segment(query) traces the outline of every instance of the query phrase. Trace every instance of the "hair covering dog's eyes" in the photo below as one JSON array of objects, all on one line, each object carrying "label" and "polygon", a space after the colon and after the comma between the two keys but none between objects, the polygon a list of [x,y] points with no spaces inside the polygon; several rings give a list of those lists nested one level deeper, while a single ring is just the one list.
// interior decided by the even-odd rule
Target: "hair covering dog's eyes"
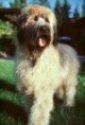
[{"label": "hair covering dog's eyes", "polygon": [[17,24],[18,29],[19,27],[22,23],[26,22],[26,21],[28,17],[27,15],[21,15],[18,17]]}]

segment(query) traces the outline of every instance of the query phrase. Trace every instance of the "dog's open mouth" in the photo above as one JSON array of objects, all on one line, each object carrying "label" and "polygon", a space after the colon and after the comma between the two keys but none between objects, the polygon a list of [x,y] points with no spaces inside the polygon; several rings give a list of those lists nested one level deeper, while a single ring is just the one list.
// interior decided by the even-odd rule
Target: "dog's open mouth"
[{"label": "dog's open mouth", "polygon": [[48,44],[49,46],[50,40],[50,35],[44,34],[45,35],[40,35],[37,40],[37,42],[38,46],[42,48],[47,46]]},{"label": "dog's open mouth", "polygon": [[38,28],[37,33],[37,45],[42,48],[47,46],[48,45],[49,45],[51,39],[50,36],[50,28],[46,26],[42,26]]},{"label": "dog's open mouth", "polygon": [[41,37],[41,38],[38,39],[38,45],[41,47],[45,47],[46,45],[46,40],[45,39]]},{"label": "dog's open mouth", "polygon": [[49,46],[50,40],[48,40],[42,37],[39,37],[38,40],[38,46],[42,48],[46,47],[48,44]]}]

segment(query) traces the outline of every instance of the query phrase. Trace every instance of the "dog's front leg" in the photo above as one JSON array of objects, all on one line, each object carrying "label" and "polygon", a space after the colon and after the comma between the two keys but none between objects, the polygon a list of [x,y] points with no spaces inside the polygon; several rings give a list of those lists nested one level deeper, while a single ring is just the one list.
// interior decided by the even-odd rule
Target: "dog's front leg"
[{"label": "dog's front leg", "polygon": [[41,95],[43,96],[39,96],[34,102],[34,105],[32,107],[30,116],[28,125],[48,125],[49,124],[50,114],[51,110],[52,112],[53,106],[53,101],[52,94],[50,97],[43,94]]}]

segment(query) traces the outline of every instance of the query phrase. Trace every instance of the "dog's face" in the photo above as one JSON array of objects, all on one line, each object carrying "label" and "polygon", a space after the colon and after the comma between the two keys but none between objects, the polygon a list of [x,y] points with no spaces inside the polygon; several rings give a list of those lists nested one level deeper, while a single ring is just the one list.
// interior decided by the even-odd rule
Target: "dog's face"
[{"label": "dog's face", "polygon": [[19,17],[18,24],[18,34],[19,46],[20,44],[21,48],[24,48],[30,50],[30,49],[32,50],[36,48],[41,49],[42,49],[49,45],[49,44],[53,44],[55,42],[54,38],[55,40],[54,34],[55,36],[56,28],[56,20],[54,15],[51,10],[45,7],[36,5],[32,5],[30,6],[29,6],[25,8],[21,11],[21,13]]}]

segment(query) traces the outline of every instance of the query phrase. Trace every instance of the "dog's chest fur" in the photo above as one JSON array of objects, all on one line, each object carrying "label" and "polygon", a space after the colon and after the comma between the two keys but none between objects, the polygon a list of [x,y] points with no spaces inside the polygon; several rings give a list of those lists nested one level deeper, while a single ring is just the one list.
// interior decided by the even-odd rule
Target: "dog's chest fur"
[{"label": "dog's chest fur", "polygon": [[33,87],[33,91],[37,91],[38,88],[38,91],[40,87],[40,90],[47,90],[50,85],[50,89],[53,89],[53,92],[56,87],[57,83],[57,82],[59,83],[58,79],[59,81],[60,79],[58,78],[62,75],[59,74],[61,73],[60,70],[61,70],[60,67],[59,58],[59,54],[55,48],[51,45],[48,45],[50,46],[45,49],[37,60],[37,61],[33,67],[31,63],[31,60],[28,58],[23,58],[20,60],[18,60],[17,70],[16,72],[18,76],[21,86],[24,87],[29,90],[30,86]]}]

